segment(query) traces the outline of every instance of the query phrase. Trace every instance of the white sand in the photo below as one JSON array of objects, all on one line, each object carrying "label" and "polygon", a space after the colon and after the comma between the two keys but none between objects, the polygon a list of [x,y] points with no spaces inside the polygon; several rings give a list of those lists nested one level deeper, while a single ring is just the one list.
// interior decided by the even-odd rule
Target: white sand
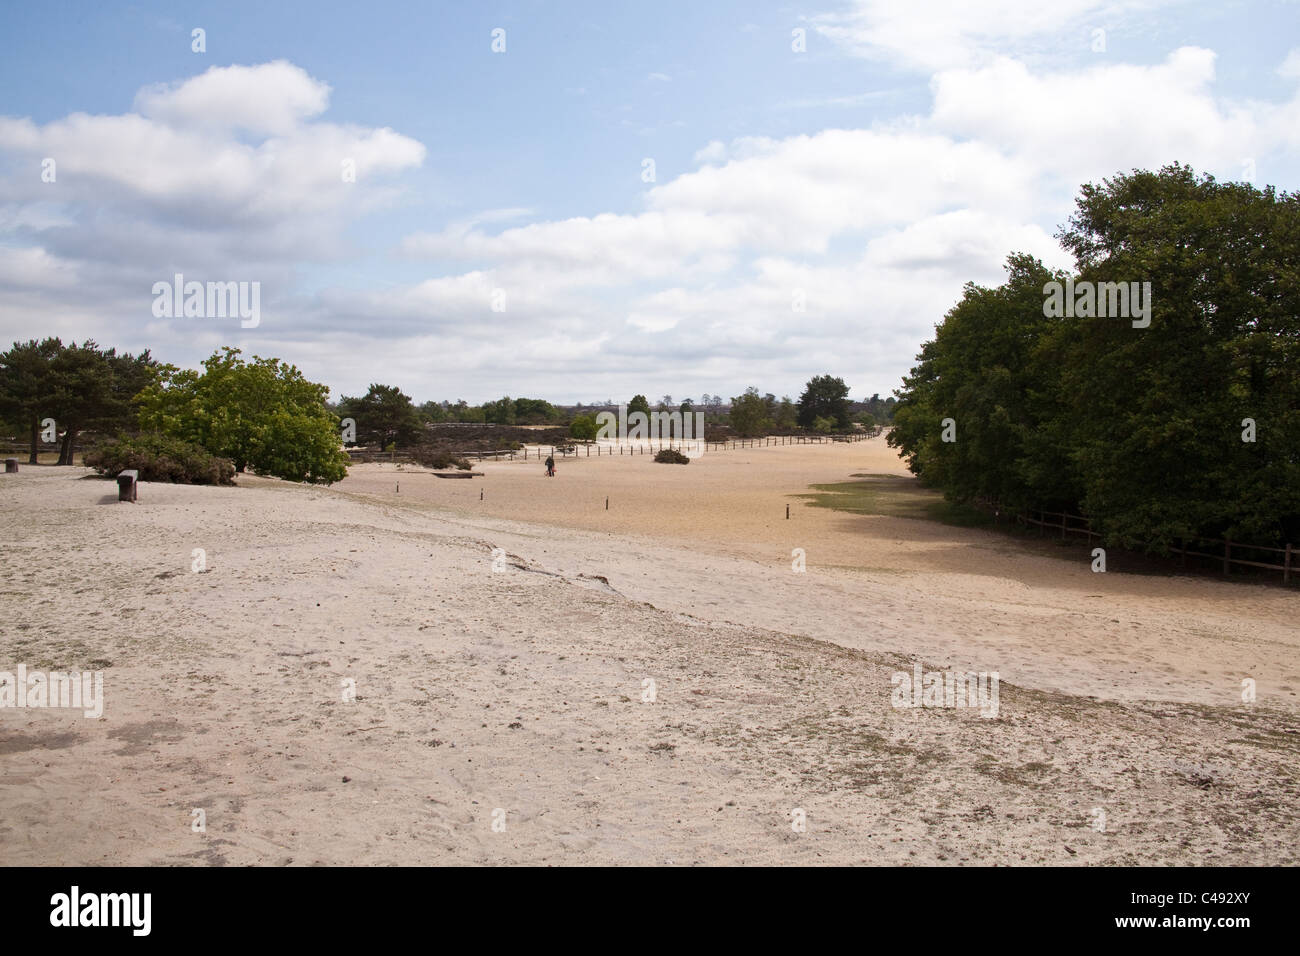
[{"label": "white sand", "polygon": [[[603,863],[1294,863],[1298,857],[1296,593],[1205,579],[1091,573],[1076,549],[1053,556],[994,534],[810,508],[787,495],[858,472],[902,471],[882,442],[716,453],[682,468],[639,458],[559,462],[559,477],[546,480],[539,463],[486,463],[484,480],[443,480],[386,465],[365,466],[330,491],[241,476],[237,489],[143,485],[138,505],[116,504],[113,485],[82,479],[83,469],[39,468],[0,478],[1,668],[103,668],[107,703],[99,721],[58,710],[0,710],[0,863]],[[998,670],[1002,679],[998,720],[967,710],[893,709],[889,676],[919,660],[928,669]],[[1241,678],[1257,680],[1258,702],[1240,702]],[[208,573],[191,573],[191,549],[206,549]],[[808,573],[790,570],[793,547],[807,550]],[[791,830],[792,809],[807,811],[806,833]],[[192,832],[193,808],[206,810],[206,833]],[[351,679],[360,699],[343,702],[340,681]],[[642,702],[644,680],[656,681],[656,701]],[[492,548],[509,554],[494,573]]]}]

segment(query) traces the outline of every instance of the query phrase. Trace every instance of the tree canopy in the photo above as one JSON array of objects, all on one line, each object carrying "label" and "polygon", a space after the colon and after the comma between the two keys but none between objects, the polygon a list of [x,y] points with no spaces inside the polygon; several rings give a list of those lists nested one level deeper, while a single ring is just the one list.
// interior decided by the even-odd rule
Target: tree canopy
[{"label": "tree canopy", "polygon": [[[926,344],[901,389],[890,443],[901,449],[913,471],[957,500],[986,499],[1014,508],[1082,511],[1110,543],[1164,550],[1176,539],[1223,537],[1267,543],[1300,535],[1300,199],[1242,183],[1221,183],[1175,164],[1156,173],[1141,171],[1082,187],[1074,215],[1057,236],[1075,257],[1075,275],[1054,274],[1029,255],[1009,256],[1006,283],[992,290],[971,284]],[[1046,285],[1070,278],[1073,283],[1150,282],[1150,324],[1139,328],[1128,318],[1045,316]]]},{"label": "tree canopy", "polygon": [[231,459],[239,472],[250,468],[255,472],[295,481],[332,482],[345,477],[347,458],[341,447],[339,419],[326,408],[327,387],[308,381],[296,367],[272,358],[253,357],[251,363],[243,360],[239,349],[226,347],[205,360],[202,373],[164,365],[160,378],[141,394],[140,425],[199,445],[213,454]]},{"label": "tree canopy", "polygon": [[376,443],[383,449],[392,445],[403,447],[416,443],[423,435],[423,422],[410,397],[403,393],[399,387],[372,383],[364,397],[344,397],[339,401],[338,415],[355,420],[357,441],[361,443]]},{"label": "tree canopy", "polygon": [[835,429],[846,430],[850,428],[849,388],[841,378],[821,374],[809,380],[798,402],[798,423],[805,428],[813,428],[818,418],[827,418],[833,420]]}]

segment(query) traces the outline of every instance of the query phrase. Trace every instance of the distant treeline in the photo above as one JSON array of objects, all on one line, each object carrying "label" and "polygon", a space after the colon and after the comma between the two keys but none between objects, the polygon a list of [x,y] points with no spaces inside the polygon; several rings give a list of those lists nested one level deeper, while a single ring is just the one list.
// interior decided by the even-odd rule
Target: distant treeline
[{"label": "distant treeline", "polygon": [[[100,348],[94,341],[67,344],[50,338],[18,344],[0,355],[0,435],[27,443],[30,463],[37,463],[40,447],[59,441],[59,464],[73,464],[79,436],[90,432],[100,446],[85,460],[106,474],[128,465],[157,480],[208,482],[246,471],[297,481],[331,482],[344,477],[349,459],[342,446],[367,446],[386,451],[418,451],[417,460],[454,461],[461,436],[434,436],[430,427],[449,422],[503,426],[550,425],[579,440],[597,437],[596,410],[558,406],[541,399],[505,397],[476,407],[463,402],[427,402],[418,406],[397,385],[371,384],[366,394],[328,403],[328,387],[307,380],[297,368],[276,358],[243,359],[241,350],[225,347],[205,360],[200,371],[156,363],[147,351],[137,356]],[[811,379],[797,403],[751,388],[724,407],[719,396],[705,396],[706,420],[725,437],[806,431],[830,433],[878,423],[867,407],[888,416],[893,399],[854,406],[842,379],[826,375]],[[676,404],[666,395],[655,410],[643,394],[627,401],[629,411],[695,411],[690,398]],[[489,440],[518,444],[503,432]],[[473,451],[483,451],[484,436],[475,436]]]},{"label": "distant treeline", "polygon": [[[1300,199],[1242,183],[1221,183],[1176,164],[1157,172],[1137,171],[1082,188],[1074,214],[1057,236],[1075,258],[1076,274],[1054,273],[1028,254],[1008,257],[1006,283],[991,290],[969,283],[905,378],[889,442],[902,450],[913,472],[957,501],[984,501],[1007,512],[1030,508],[1083,513],[1111,544],[1162,551],[1179,539],[1223,537],[1260,544],[1300,538]],[[1061,289],[1077,296],[1063,311]]]}]

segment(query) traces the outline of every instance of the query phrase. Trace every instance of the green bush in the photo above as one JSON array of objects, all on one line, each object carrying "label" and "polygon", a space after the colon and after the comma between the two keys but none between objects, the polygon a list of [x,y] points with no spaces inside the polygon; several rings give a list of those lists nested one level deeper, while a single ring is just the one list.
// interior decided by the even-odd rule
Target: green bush
[{"label": "green bush", "polygon": [[577,440],[590,441],[597,439],[598,427],[595,417],[591,415],[577,415],[570,425],[570,435]]},{"label": "green bush", "polygon": [[145,433],[137,436],[123,436],[103,443],[85,454],[84,462],[102,475],[113,476],[124,470],[134,469],[139,471],[139,480],[192,484],[233,484],[235,471],[233,463],[227,459],[215,457],[198,445],[157,433]]},{"label": "green bush", "polygon": [[690,460],[687,456],[672,448],[662,450],[655,454],[654,461],[658,463],[683,464],[689,464]]}]

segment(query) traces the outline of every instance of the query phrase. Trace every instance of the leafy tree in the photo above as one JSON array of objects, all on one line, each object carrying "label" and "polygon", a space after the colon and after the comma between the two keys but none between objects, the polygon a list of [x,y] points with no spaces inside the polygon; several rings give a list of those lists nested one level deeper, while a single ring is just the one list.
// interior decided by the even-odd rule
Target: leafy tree
[{"label": "leafy tree", "polygon": [[827,417],[833,420],[836,428],[847,430],[850,425],[848,393],[849,389],[842,379],[828,375],[813,377],[807,384],[798,402],[798,422],[802,427],[811,428],[818,417]]},{"label": "leafy tree", "polygon": [[534,425],[545,424],[562,421],[563,413],[549,402],[541,399],[517,398],[514,404],[514,415],[516,424],[530,424]]},{"label": "leafy tree", "polygon": [[482,409],[484,421],[488,423],[502,425],[511,425],[515,424],[516,417],[514,400],[507,396],[497,401],[484,403]]},{"label": "leafy tree", "polygon": [[[1009,256],[1007,283],[993,290],[970,285],[922,349],[900,392],[889,443],[901,449],[913,471],[957,500],[984,498],[1011,506],[1083,511],[1108,544],[1165,549],[1178,538],[1223,537],[1265,544],[1300,537],[1300,277],[1300,198],[1239,183],[1220,183],[1177,164],[1156,172],[1138,171],[1081,188],[1074,215],[1058,237],[1075,256],[1077,275],[1053,274],[1030,256]],[[1133,327],[1140,310],[1131,306],[1128,316],[1044,315],[1045,286],[1069,278],[1082,283],[1150,283],[1149,326]],[[956,424],[956,442],[943,442],[944,418]],[[1255,424],[1255,441],[1242,440],[1247,418]]]},{"label": "leafy tree", "polygon": [[769,405],[759,393],[756,387],[750,386],[741,397],[732,398],[729,421],[732,427],[743,437],[752,437],[763,433],[771,427],[771,421],[769,415]]},{"label": "leafy tree", "polygon": [[441,403],[433,401],[427,401],[420,405],[417,411],[423,421],[431,423],[439,423],[447,420],[448,416],[447,403]]},{"label": "leafy tree", "polygon": [[784,431],[791,431],[798,425],[797,408],[789,396],[784,396],[776,409],[774,422],[776,427]]},{"label": "leafy tree", "polygon": [[648,401],[644,395],[638,394],[629,401],[627,407],[627,412],[629,419],[633,412],[640,411],[644,413],[648,418],[651,412],[651,408]]},{"label": "leafy tree", "polygon": [[159,379],[141,393],[140,425],[199,445],[215,455],[231,459],[240,473],[247,469],[292,481],[331,482],[345,477],[347,458],[341,449],[339,420],[325,406],[328,387],[308,381],[297,368],[274,358],[244,361],[239,350],[227,346],[204,361],[202,373],[163,365]]},{"label": "leafy tree", "polygon": [[598,428],[595,417],[590,415],[580,415],[575,417],[570,426],[570,435],[576,439],[589,441],[597,438]]}]

